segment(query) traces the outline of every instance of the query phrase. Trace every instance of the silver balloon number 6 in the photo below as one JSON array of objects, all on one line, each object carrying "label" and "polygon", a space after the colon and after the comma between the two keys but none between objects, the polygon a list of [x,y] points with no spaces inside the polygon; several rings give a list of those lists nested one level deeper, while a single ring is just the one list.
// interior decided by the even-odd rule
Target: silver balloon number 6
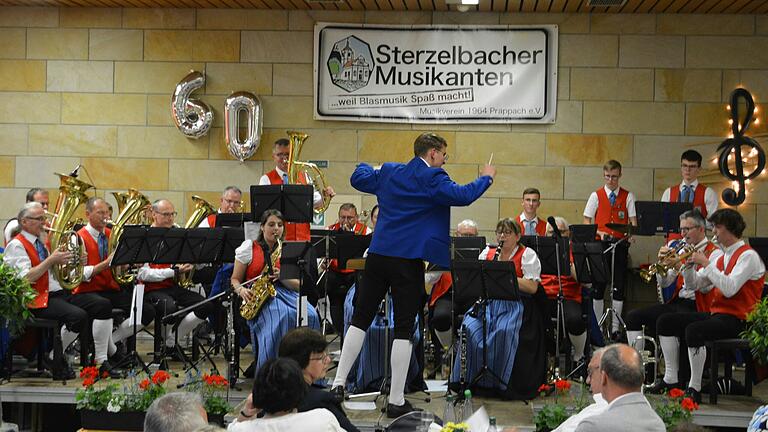
[{"label": "silver balloon number 6", "polygon": [[188,138],[199,139],[207,134],[213,122],[213,112],[209,105],[197,99],[190,99],[191,93],[204,86],[205,82],[205,75],[197,71],[192,71],[176,85],[171,101],[171,109],[174,122],[178,129]]},{"label": "silver balloon number 6", "polygon": [[[251,157],[255,153],[259,146],[261,137],[263,120],[262,109],[260,99],[255,95],[248,92],[240,91],[231,94],[225,101],[225,141],[228,149],[233,157],[237,159],[241,162]],[[244,113],[246,117],[245,122],[247,126],[246,131],[246,136],[241,140],[239,130],[239,123],[240,113]]]}]

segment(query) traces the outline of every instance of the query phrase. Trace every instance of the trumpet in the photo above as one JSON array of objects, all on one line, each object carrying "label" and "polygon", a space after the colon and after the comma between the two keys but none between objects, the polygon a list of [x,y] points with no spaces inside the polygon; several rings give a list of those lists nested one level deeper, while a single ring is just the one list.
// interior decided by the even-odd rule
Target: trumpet
[{"label": "trumpet", "polygon": [[686,259],[696,251],[695,247],[684,241],[679,241],[675,246],[659,257],[659,260],[649,266],[649,268],[640,271],[640,278],[646,283],[650,283],[654,276],[659,275],[665,275],[672,268]]}]

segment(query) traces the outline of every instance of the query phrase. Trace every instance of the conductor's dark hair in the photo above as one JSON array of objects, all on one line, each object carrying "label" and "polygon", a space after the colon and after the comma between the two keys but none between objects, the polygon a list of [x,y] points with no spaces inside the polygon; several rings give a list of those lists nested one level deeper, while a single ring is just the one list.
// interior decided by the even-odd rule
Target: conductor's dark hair
[{"label": "conductor's dark hair", "polygon": [[430,149],[440,150],[448,146],[445,139],[440,136],[433,133],[423,133],[415,140],[414,145],[414,155],[417,157],[421,156],[425,156]]}]

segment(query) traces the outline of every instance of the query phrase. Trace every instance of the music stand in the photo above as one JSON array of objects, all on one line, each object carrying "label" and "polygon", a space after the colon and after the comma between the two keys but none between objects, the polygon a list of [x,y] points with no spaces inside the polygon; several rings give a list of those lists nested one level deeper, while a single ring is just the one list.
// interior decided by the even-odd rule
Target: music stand
[{"label": "music stand", "polygon": [[359,258],[363,256],[365,252],[369,247],[372,239],[372,234],[363,236],[359,235],[349,236],[341,236],[337,237],[338,255],[338,264],[340,269],[346,269],[347,261],[350,259]]},{"label": "music stand", "polygon": [[242,244],[245,239],[244,228],[226,227],[222,229],[224,233],[223,237],[224,241],[221,247],[220,254],[215,262],[223,263],[230,262],[228,263],[234,262],[236,249]]},{"label": "music stand", "polygon": [[515,301],[520,301],[519,288],[514,263],[510,261],[488,261],[484,260],[468,261],[452,261],[452,269],[455,276],[454,283],[455,298],[467,300],[479,298],[475,306],[482,315],[482,336],[483,340],[482,363],[480,369],[465,387],[460,389],[461,392],[478,384],[485,375],[489,375],[505,388],[509,386],[488,367],[487,352],[487,317],[485,308],[488,300],[495,299]]},{"label": "music stand", "polygon": [[749,237],[749,244],[758,254],[763,261],[764,265],[768,265],[768,248],[768,237]]},{"label": "music stand", "polygon": [[[577,281],[582,284],[588,284],[595,283],[602,284],[609,283],[611,279],[608,274],[608,266],[605,257],[601,241],[595,241],[593,237],[589,242],[572,242],[571,247],[576,273]],[[591,341],[591,336],[589,333],[591,325],[587,325],[587,340]],[[602,317],[594,317],[600,320],[599,325],[604,321]],[[591,311],[588,316],[592,315]],[[587,344],[588,348],[591,345]]]},{"label": "music stand", "polygon": [[216,219],[216,228],[227,227],[242,227],[244,222],[251,222],[253,219],[252,213],[218,213]]},{"label": "music stand", "polygon": [[597,224],[575,224],[569,226],[571,233],[571,237],[574,242],[582,243],[594,241],[597,237]]},{"label": "music stand", "polygon": [[314,190],[311,185],[281,185],[253,185],[250,187],[251,199],[251,213],[254,221],[259,221],[265,210],[274,209],[279,210],[283,215],[285,221],[297,223],[310,223],[313,219],[313,198]]},{"label": "music stand", "polygon": [[[326,305],[323,309],[323,314],[321,328],[322,335],[326,335],[326,326],[328,322],[328,311],[329,307],[328,290],[328,279],[327,274],[330,270],[330,260],[338,257],[336,237],[344,235],[353,235],[352,232],[346,231],[319,229],[311,229],[311,242],[317,256],[322,257],[326,267],[318,278],[318,282],[323,279],[323,297]],[[341,336],[342,331],[338,331],[337,337]]]},{"label": "music stand", "polygon": [[477,261],[481,251],[485,249],[486,245],[485,237],[479,236],[458,236],[456,237],[451,237],[451,246],[454,253],[451,259],[458,260],[462,260]]},{"label": "music stand", "polygon": [[659,234],[679,233],[679,218],[681,214],[693,208],[691,203],[681,202],[637,201],[635,204],[638,223],[638,230],[637,235],[646,236],[651,236]]},{"label": "music stand", "polygon": [[280,279],[299,279],[299,287],[297,307],[297,316],[296,327],[304,326],[302,313],[303,284],[306,273],[305,269],[307,261],[306,256],[311,247],[311,242],[299,242],[287,241],[282,243],[282,249],[280,259]]}]

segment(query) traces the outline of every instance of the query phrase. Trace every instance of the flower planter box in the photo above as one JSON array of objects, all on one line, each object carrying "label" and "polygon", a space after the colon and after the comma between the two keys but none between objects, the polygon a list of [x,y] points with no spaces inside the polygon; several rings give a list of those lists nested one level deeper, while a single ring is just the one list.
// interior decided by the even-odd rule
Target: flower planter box
[{"label": "flower planter box", "polygon": [[81,420],[81,425],[84,429],[103,430],[138,431],[143,431],[144,424],[145,412],[116,412],[116,413],[104,411],[80,410]]}]

